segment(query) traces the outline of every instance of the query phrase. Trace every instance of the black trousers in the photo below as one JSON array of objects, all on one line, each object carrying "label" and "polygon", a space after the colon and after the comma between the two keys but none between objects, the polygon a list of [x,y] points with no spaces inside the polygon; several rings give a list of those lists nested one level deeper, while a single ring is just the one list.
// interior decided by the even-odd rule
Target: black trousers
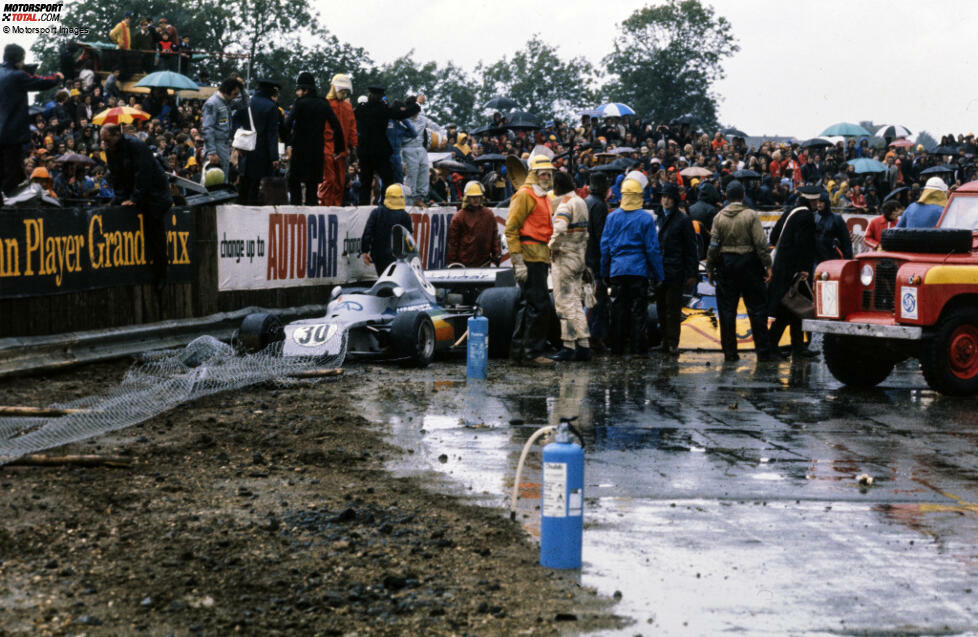
[{"label": "black trousers", "polygon": [[152,274],[154,285],[161,286],[166,282],[168,262],[166,233],[165,226],[165,218],[171,208],[149,207],[139,209],[143,216],[148,265]]},{"label": "black trousers", "polygon": [[619,276],[611,278],[611,340],[610,344],[612,352],[616,354],[623,354],[625,350],[625,336],[629,334],[630,353],[641,354],[647,345],[646,335],[647,329],[649,279],[639,276]]},{"label": "black trousers", "polygon": [[545,352],[549,330],[550,308],[550,298],[547,284],[548,264],[541,262],[526,262],[527,272],[527,279],[522,285],[522,296],[516,319],[511,349],[511,358],[517,361],[535,358]]},{"label": "black trousers", "polygon": [[589,331],[592,339],[607,344],[609,331],[609,298],[607,290],[608,286],[606,280],[599,280],[601,285],[596,286],[595,298],[596,304],[587,312],[587,319]]},{"label": "black trousers", "polygon": [[[314,206],[319,205],[318,196],[318,186],[321,180],[302,181],[298,178],[290,174],[288,177],[289,201],[291,205],[299,205]],[[302,185],[305,184],[305,196],[302,195]]]},{"label": "black trousers", "polygon": [[261,178],[251,178],[244,175],[240,175],[238,187],[238,203],[242,205],[256,206],[260,204],[259,194]]},{"label": "black trousers", "polygon": [[797,352],[806,348],[806,344],[804,340],[804,333],[802,329],[802,320],[782,306],[779,305],[776,311],[775,318],[769,329],[769,338],[772,348],[777,348],[785,329],[789,329],[792,350]]},{"label": "black trousers", "polygon": [[361,186],[359,200],[359,205],[369,205],[373,186],[373,180],[375,173],[379,176],[382,183],[378,204],[382,202],[384,190],[394,182],[393,172],[390,161],[390,156],[383,157],[377,156],[361,156],[359,158],[361,177]]},{"label": "black trousers", "polygon": [[11,195],[25,178],[23,163],[24,158],[23,153],[23,144],[0,144],[0,190],[7,195]]},{"label": "black trousers", "polygon": [[682,315],[683,283],[665,283],[656,290],[657,309],[660,327],[662,333],[663,347],[664,351],[677,351],[679,346]]},{"label": "black trousers", "polygon": [[716,274],[716,295],[718,318],[721,334],[721,342],[724,353],[728,355],[737,353],[737,337],[736,326],[737,310],[740,298],[744,299],[751,326],[751,334],[754,341],[756,355],[765,356],[772,354],[767,327],[767,295],[762,264],[755,253],[747,254],[722,254],[719,268]]}]

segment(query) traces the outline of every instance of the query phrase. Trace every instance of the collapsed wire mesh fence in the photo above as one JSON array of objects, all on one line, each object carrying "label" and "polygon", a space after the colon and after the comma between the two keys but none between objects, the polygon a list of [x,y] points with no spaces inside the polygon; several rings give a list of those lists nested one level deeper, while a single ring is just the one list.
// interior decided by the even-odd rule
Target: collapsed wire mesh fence
[{"label": "collapsed wire mesh fence", "polygon": [[282,357],[282,342],[274,343],[257,353],[237,355],[233,347],[210,336],[199,337],[182,349],[148,353],[129,370],[120,384],[109,391],[69,402],[52,404],[51,408],[73,410],[63,416],[26,418],[18,417],[0,417],[0,466],[22,456],[84,440],[146,421],[179,405],[202,397],[265,382],[287,383],[296,381],[290,377],[297,373],[320,367],[337,367],[342,365],[347,349],[346,334],[338,354],[327,358]]}]

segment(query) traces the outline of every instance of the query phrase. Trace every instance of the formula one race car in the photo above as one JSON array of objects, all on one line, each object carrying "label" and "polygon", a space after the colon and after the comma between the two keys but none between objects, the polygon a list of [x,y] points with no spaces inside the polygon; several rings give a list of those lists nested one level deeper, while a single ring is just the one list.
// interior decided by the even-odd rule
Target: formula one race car
[{"label": "formula one race car", "polygon": [[333,288],[325,316],[295,321],[282,326],[273,314],[259,313],[246,316],[238,332],[237,341],[246,351],[259,351],[274,342],[282,341],[281,355],[321,358],[334,358],[343,354],[360,358],[399,360],[402,364],[425,367],[437,352],[463,351],[468,319],[478,311],[489,320],[489,354],[493,357],[506,357],[511,341],[520,294],[511,268],[456,268],[423,272],[412,235],[403,226],[395,225],[392,232],[392,252],[395,259],[370,288]]}]

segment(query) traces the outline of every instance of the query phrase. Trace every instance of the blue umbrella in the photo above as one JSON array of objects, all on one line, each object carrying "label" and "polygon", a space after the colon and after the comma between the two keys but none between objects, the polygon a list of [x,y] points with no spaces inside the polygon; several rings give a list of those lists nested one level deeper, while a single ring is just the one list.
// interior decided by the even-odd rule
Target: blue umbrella
[{"label": "blue umbrella", "polygon": [[635,115],[635,111],[628,106],[622,103],[607,103],[595,108],[594,113],[596,116],[603,117],[619,117],[627,115]]},{"label": "blue umbrella", "polygon": [[886,165],[876,160],[868,158],[858,158],[847,161],[847,163],[853,166],[857,174],[885,172],[889,169]]},{"label": "blue umbrella", "polygon": [[199,85],[191,79],[181,74],[170,71],[158,71],[147,75],[136,84],[137,87],[156,88],[167,88],[177,90],[199,90]]},{"label": "blue umbrella", "polygon": [[864,128],[856,124],[841,122],[828,127],[819,135],[824,136],[843,136],[850,137],[865,136],[870,137],[872,134]]}]

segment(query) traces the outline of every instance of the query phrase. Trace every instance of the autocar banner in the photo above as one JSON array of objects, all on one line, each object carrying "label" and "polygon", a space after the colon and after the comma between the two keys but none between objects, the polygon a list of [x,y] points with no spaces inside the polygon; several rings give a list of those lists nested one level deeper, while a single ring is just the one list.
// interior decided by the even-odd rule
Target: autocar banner
[{"label": "autocar banner", "polygon": [[[0,298],[26,297],[73,292],[92,289],[151,283],[152,276],[148,260],[144,216],[132,207],[90,208],[6,209],[0,217]],[[166,214],[165,223],[168,258],[168,283],[184,283],[192,281],[193,216],[190,208],[175,208]]]},{"label": "autocar banner", "polygon": [[[326,207],[274,206],[254,207],[235,205],[217,207],[218,291],[246,290],[347,283],[376,279],[375,267],[363,263],[360,247],[361,238],[372,207]],[[422,265],[426,269],[444,268],[449,223],[455,211],[452,207],[439,208],[413,208],[408,210],[412,219],[413,231]]]}]

